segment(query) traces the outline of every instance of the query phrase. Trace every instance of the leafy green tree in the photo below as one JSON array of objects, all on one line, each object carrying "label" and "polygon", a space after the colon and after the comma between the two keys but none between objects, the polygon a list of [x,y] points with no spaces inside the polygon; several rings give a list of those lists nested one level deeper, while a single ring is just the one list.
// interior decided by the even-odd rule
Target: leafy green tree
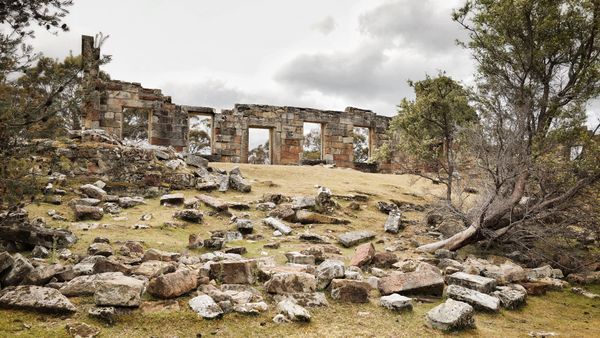
[{"label": "leafy green tree", "polygon": [[68,27],[62,21],[68,13],[67,8],[72,4],[72,0],[18,0],[0,2],[0,23],[5,29],[0,32],[0,159],[0,207],[9,206],[23,201],[25,197],[32,197],[36,192],[36,176],[30,156],[33,149],[30,139],[37,137],[51,137],[56,136],[71,128],[79,129],[79,109],[82,93],[79,84],[81,77],[81,61],[79,57],[70,56],[62,62],[43,57],[35,52],[26,42],[34,37],[32,26],[37,25],[45,28],[52,33],[67,31]]},{"label": "leafy green tree", "polygon": [[270,156],[269,143],[268,139],[264,144],[260,144],[256,147],[250,150],[249,153],[248,162],[252,164],[271,164]]},{"label": "leafy green tree", "polygon": [[446,199],[451,204],[453,184],[456,178],[458,168],[457,153],[461,148],[459,140],[460,132],[477,121],[477,116],[474,109],[469,104],[468,94],[461,85],[448,76],[441,74],[434,78],[427,76],[425,80],[409,83],[415,90],[416,100],[403,99],[399,106],[399,113],[393,119],[390,125],[390,130],[397,146],[402,152],[413,158],[405,163],[411,171],[417,173],[426,178],[446,185]]},{"label": "leafy green tree", "polygon": [[[600,180],[598,137],[585,129],[586,105],[600,94],[600,2],[592,0],[470,0],[452,16],[469,34],[469,40],[462,45],[470,49],[477,64],[477,109],[480,119],[479,128],[472,133],[471,138],[480,168],[485,174],[481,183],[484,192],[472,212],[470,225],[466,230],[442,241],[423,246],[420,250],[431,251],[440,248],[457,249],[475,240],[484,239],[494,240],[514,233],[514,229],[532,220],[550,217],[566,207],[588,187],[593,186]],[[581,155],[571,162],[567,155],[571,146],[581,146]]]}]

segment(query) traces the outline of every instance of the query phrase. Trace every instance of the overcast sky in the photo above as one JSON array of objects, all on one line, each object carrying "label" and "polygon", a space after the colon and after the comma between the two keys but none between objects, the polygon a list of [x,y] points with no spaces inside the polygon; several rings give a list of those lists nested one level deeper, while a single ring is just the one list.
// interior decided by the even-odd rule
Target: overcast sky
[{"label": "overcast sky", "polygon": [[76,0],[66,20],[72,31],[54,36],[42,31],[33,42],[34,47],[49,56],[63,58],[71,50],[76,54],[80,53],[81,35],[101,32],[110,36],[103,47],[103,53],[113,55],[113,61],[102,68],[115,79],[142,83],[145,87],[160,88],[178,104],[231,108],[234,103],[253,103],[303,106],[316,108],[341,110],[348,106],[370,109],[383,115],[393,115],[400,99],[413,96],[406,80],[421,80],[428,74],[434,75],[440,70],[465,83],[470,83],[474,67],[468,52],[455,45],[454,40],[464,38],[464,34],[450,18],[451,10],[461,4],[463,0],[221,0]]}]

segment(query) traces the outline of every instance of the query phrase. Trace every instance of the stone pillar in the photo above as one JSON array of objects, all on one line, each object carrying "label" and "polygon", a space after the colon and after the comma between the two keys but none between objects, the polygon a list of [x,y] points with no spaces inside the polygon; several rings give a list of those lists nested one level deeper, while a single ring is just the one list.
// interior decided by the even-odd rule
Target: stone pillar
[{"label": "stone pillar", "polygon": [[84,121],[83,126],[86,129],[95,129],[100,128],[100,121],[101,117],[100,108],[100,95],[96,88],[99,74],[100,48],[96,48],[94,45],[94,37],[84,35],[82,38],[82,65],[84,73],[83,83],[84,91],[84,100],[82,104],[82,115]]}]

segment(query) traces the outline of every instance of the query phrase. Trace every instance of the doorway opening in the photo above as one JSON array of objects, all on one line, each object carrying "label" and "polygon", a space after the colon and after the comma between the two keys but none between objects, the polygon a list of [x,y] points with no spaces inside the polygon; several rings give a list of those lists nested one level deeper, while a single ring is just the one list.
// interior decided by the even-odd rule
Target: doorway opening
[{"label": "doorway opening", "polygon": [[369,161],[370,155],[370,129],[366,127],[353,127],[353,148],[354,162],[359,163],[365,163]]},{"label": "doorway opening", "polygon": [[248,128],[248,163],[255,164],[272,164],[271,141],[271,130],[268,128]]},{"label": "doorway opening", "polygon": [[212,151],[213,137],[212,139],[213,123],[213,116],[207,115],[194,114],[189,116],[188,148],[188,153],[202,155],[211,155]]},{"label": "doorway opening", "polygon": [[151,109],[147,108],[124,107],[122,111],[122,132],[121,137],[125,144],[138,145],[149,144],[151,125]]},{"label": "doorway opening", "polygon": [[318,160],[322,160],[322,124],[318,123],[304,122],[303,127],[303,148],[302,159],[312,161]]}]

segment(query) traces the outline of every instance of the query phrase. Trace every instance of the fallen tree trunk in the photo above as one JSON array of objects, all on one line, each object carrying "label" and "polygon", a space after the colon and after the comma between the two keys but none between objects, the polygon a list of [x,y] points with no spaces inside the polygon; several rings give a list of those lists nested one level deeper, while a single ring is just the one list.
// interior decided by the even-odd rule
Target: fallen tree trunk
[{"label": "fallen tree trunk", "polygon": [[[446,239],[436,242],[420,246],[416,249],[426,252],[433,252],[439,249],[457,250],[481,238],[477,237],[483,229],[494,230],[494,239],[504,235],[512,228],[512,226],[523,221],[527,218],[556,207],[570,200],[580,191],[585,187],[599,180],[600,180],[600,174],[588,177],[580,180],[572,187],[561,195],[541,201],[532,207],[525,214],[524,212],[512,213],[516,205],[517,206],[524,194],[527,174],[523,174],[517,180],[513,191],[509,199],[498,208],[491,215],[485,215],[488,206],[484,207],[478,223],[473,223],[466,229]],[[499,224],[508,213],[510,213],[510,223],[504,226]]]}]

